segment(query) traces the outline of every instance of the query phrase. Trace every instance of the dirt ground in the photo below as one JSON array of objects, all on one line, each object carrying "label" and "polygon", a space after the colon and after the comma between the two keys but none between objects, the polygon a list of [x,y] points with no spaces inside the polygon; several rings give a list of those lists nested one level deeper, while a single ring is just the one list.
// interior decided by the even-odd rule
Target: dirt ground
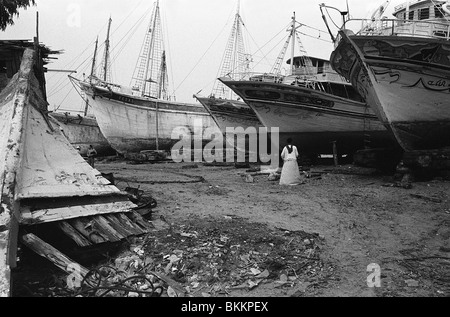
[{"label": "dirt ground", "polygon": [[[393,186],[393,177],[368,168],[361,168],[350,165],[335,167],[328,164],[307,168],[310,177],[304,176],[303,184],[296,186],[280,186],[277,181],[269,180],[267,174],[253,175],[253,182],[248,179],[249,169],[232,166],[213,166],[201,163],[179,164],[168,162],[152,164],[133,164],[129,162],[104,160],[96,163],[96,168],[103,173],[113,173],[117,188],[137,187],[156,200],[157,206],[150,215],[156,229],[151,235],[135,239],[109,261],[126,270],[134,263],[136,267],[146,265],[156,272],[162,272],[177,284],[163,283],[164,296],[175,296],[184,292],[184,296],[223,297],[331,297],[450,297],[450,182],[438,178],[427,182],[413,182],[411,188]],[[370,288],[368,282],[376,282],[377,266],[379,270],[380,284]]]}]

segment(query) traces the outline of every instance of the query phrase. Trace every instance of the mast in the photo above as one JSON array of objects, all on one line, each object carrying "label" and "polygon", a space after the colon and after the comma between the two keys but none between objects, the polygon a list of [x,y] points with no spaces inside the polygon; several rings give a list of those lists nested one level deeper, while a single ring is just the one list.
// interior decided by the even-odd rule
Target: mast
[{"label": "mast", "polygon": [[103,76],[103,80],[106,81],[107,81],[107,77],[109,58],[110,39],[110,31],[112,19],[110,17],[108,25],[107,37],[105,43],[105,48],[104,67],[103,72],[104,72]]},{"label": "mast", "polygon": [[[95,72],[96,60],[98,45],[98,36],[95,43],[95,48],[94,53],[92,65],[91,72],[89,79],[89,81],[92,85],[92,79],[94,75]],[[86,102],[84,112],[84,116],[87,116],[88,111],[89,103],[88,99],[86,97]]]},{"label": "mast", "polygon": [[144,96],[147,89],[147,83],[148,81],[150,85],[151,77],[150,75],[149,77],[149,72],[151,63],[150,63],[152,58],[151,54],[154,53],[153,50],[155,39],[155,34],[157,18],[159,15],[159,0],[157,0],[156,3],[156,7],[153,18],[153,22],[150,30],[151,34],[150,44],[148,53],[147,57],[144,81],[142,92],[142,96]]},{"label": "mast", "polygon": [[90,82],[92,82],[92,77],[94,76],[96,64],[96,60],[98,47],[98,36],[95,43],[95,48],[94,53],[92,65],[90,77]]},{"label": "mast", "polygon": [[[237,10],[229,39],[222,59],[221,66],[219,69],[218,77],[230,76],[235,79],[236,75],[247,71],[246,66],[246,58],[244,42],[242,32],[242,26],[244,24],[240,15],[240,2],[239,0]],[[235,94],[234,94],[232,90],[217,79],[212,90],[212,95],[219,97],[224,97],[228,95],[231,100]]]},{"label": "mast", "polygon": [[296,35],[295,37],[296,31],[296,25],[295,27],[296,20],[295,11],[293,14],[292,21],[291,38],[292,43],[291,48],[291,76],[294,72],[294,59],[295,49],[295,45]]},{"label": "mast", "polygon": [[162,62],[165,49],[164,46],[164,39],[159,10],[159,1],[155,1],[152,14],[144,38],[131,81],[132,90],[143,97],[148,97],[157,98],[161,91],[167,91],[167,80],[162,83],[160,81]]}]

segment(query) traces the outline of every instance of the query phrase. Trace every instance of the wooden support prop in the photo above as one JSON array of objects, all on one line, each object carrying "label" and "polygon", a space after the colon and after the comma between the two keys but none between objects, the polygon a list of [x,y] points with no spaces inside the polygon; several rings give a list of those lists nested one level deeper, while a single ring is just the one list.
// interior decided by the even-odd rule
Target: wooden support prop
[{"label": "wooden support prop", "polygon": [[339,166],[338,157],[337,142],[335,141],[332,142],[333,146],[333,152],[334,164],[337,168],[338,164]]},{"label": "wooden support prop", "polygon": [[84,278],[89,272],[89,270],[83,267],[65,255],[55,248],[39,238],[33,234],[29,234],[22,236],[22,243],[36,253],[52,262],[56,266],[60,269],[72,275],[76,279],[81,282]]}]

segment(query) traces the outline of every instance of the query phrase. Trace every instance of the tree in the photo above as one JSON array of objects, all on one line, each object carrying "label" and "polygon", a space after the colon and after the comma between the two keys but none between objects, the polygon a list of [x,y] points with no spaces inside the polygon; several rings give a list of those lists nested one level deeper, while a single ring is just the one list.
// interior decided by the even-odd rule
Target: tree
[{"label": "tree", "polygon": [[19,16],[19,9],[22,8],[26,9],[30,6],[35,5],[35,0],[0,0],[0,30],[4,31],[8,25],[14,25],[14,17]]}]

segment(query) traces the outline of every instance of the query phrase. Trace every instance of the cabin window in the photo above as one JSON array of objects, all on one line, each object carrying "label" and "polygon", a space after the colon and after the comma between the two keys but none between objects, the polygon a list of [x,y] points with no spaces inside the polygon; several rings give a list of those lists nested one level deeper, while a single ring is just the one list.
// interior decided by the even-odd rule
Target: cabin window
[{"label": "cabin window", "polygon": [[324,61],[318,61],[318,74],[320,74],[324,73]]},{"label": "cabin window", "polygon": [[408,20],[409,19],[410,20],[414,20],[414,11],[410,11],[409,14]]},{"label": "cabin window", "polygon": [[419,9],[419,16],[419,20],[423,20],[431,18],[430,17],[430,12],[429,8],[421,8],[423,9]]},{"label": "cabin window", "polygon": [[248,97],[264,99],[280,99],[281,97],[280,93],[267,91],[251,90],[246,90],[245,93]]},{"label": "cabin window", "polygon": [[438,5],[434,7],[435,14],[435,18],[443,18],[444,16],[442,9],[442,5]]}]

